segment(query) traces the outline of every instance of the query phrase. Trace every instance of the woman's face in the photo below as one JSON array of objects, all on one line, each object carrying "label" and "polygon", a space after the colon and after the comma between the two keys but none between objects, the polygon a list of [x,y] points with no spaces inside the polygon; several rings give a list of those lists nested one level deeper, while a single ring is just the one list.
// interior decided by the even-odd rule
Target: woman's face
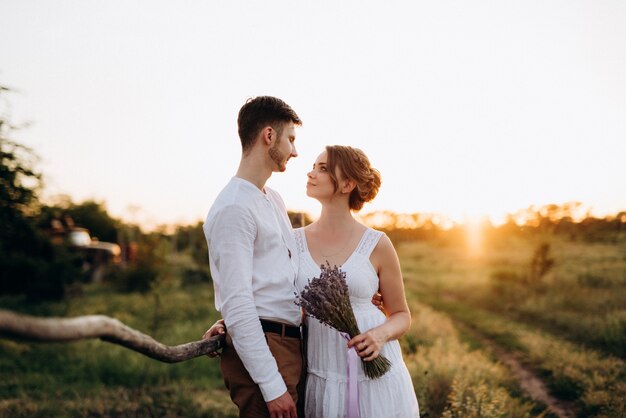
[{"label": "woman's face", "polygon": [[328,198],[335,194],[335,189],[327,168],[327,152],[323,151],[318,157],[315,162],[311,171],[307,175],[307,196],[319,199],[322,198]]}]

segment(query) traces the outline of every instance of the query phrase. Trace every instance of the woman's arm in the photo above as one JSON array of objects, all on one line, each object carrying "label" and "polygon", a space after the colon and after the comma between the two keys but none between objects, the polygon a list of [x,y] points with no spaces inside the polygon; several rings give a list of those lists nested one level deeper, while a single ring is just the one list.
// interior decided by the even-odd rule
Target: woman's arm
[{"label": "woman's arm", "polygon": [[411,322],[410,312],[406,300],[399,260],[393,245],[387,236],[383,235],[373,252],[370,259],[378,274],[380,283],[380,289],[384,302],[384,306],[388,317],[384,324],[369,330],[351,339],[348,343],[348,347],[354,346],[358,354],[367,362],[377,358],[383,345],[388,341],[398,339],[409,329]]}]

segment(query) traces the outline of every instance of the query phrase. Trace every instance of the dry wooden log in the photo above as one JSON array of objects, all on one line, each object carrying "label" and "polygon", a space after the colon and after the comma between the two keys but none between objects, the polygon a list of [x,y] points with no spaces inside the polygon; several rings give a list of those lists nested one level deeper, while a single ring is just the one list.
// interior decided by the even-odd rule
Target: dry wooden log
[{"label": "dry wooden log", "polygon": [[149,357],[163,362],[174,363],[187,360],[210,353],[219,349],[223,346],[223,336],[217,336],[207,340],[201,340],[175,346],[167,346],[157,341],[151,337],[127,326],[117,319],[102,315],[93,315],[70,318],[41,318],[18,314],[10,311],[0,310],[0,334],[36,341],[61,342],[95,338],[122,346],[141,353]]}]

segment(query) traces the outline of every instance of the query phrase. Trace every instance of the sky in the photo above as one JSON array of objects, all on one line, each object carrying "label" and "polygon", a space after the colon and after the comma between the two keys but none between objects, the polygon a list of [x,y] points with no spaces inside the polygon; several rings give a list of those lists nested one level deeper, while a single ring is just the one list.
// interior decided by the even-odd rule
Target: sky
[{"label": "sky", "polygon": [[0,84],[15,90],[5,97],[11,121],[31,125],[12,134],[12,138],[33,148],[41,158],[38,167],[45,175],[45,198],[67,193],[76,201],[94,199],[105,202],[112,215],[148,226],[202,220],[221,189],[235,173],[241,156],[235,117],[249,96],[276,95],[291,105],[305,123],[296,131],[299,156],[289,162],[287,172],[274,174],[267,184],[280,192],[288,208],[318,215],[320,204],[305,195],[306,173],[326,144],[341,144],[361,148],[383,175],[379,196],[362,211],[435,212],[457,219],[487,215],[495,219],[531,205],[580,201],[598,215],[615,213],[626,208],[626,2],[596,0],[530,1],[192,1],[0,0]]}]

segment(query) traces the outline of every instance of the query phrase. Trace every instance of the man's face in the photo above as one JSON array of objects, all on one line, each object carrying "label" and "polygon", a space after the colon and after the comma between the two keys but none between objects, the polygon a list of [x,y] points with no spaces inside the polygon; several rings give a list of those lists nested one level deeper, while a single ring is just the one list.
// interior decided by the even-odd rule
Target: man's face
[{"label": "man's face", "polygon": [[282,130],[279,132],[274,129],[274,132],[277,136],[274,143],[269,150],[269,156],[275,164],[274,171],[283,172],[286,170],[287,161],[291,158],[297,156],[297,152],[295,146],[295,140],[296,138],[294,122],[282,123]]}]

